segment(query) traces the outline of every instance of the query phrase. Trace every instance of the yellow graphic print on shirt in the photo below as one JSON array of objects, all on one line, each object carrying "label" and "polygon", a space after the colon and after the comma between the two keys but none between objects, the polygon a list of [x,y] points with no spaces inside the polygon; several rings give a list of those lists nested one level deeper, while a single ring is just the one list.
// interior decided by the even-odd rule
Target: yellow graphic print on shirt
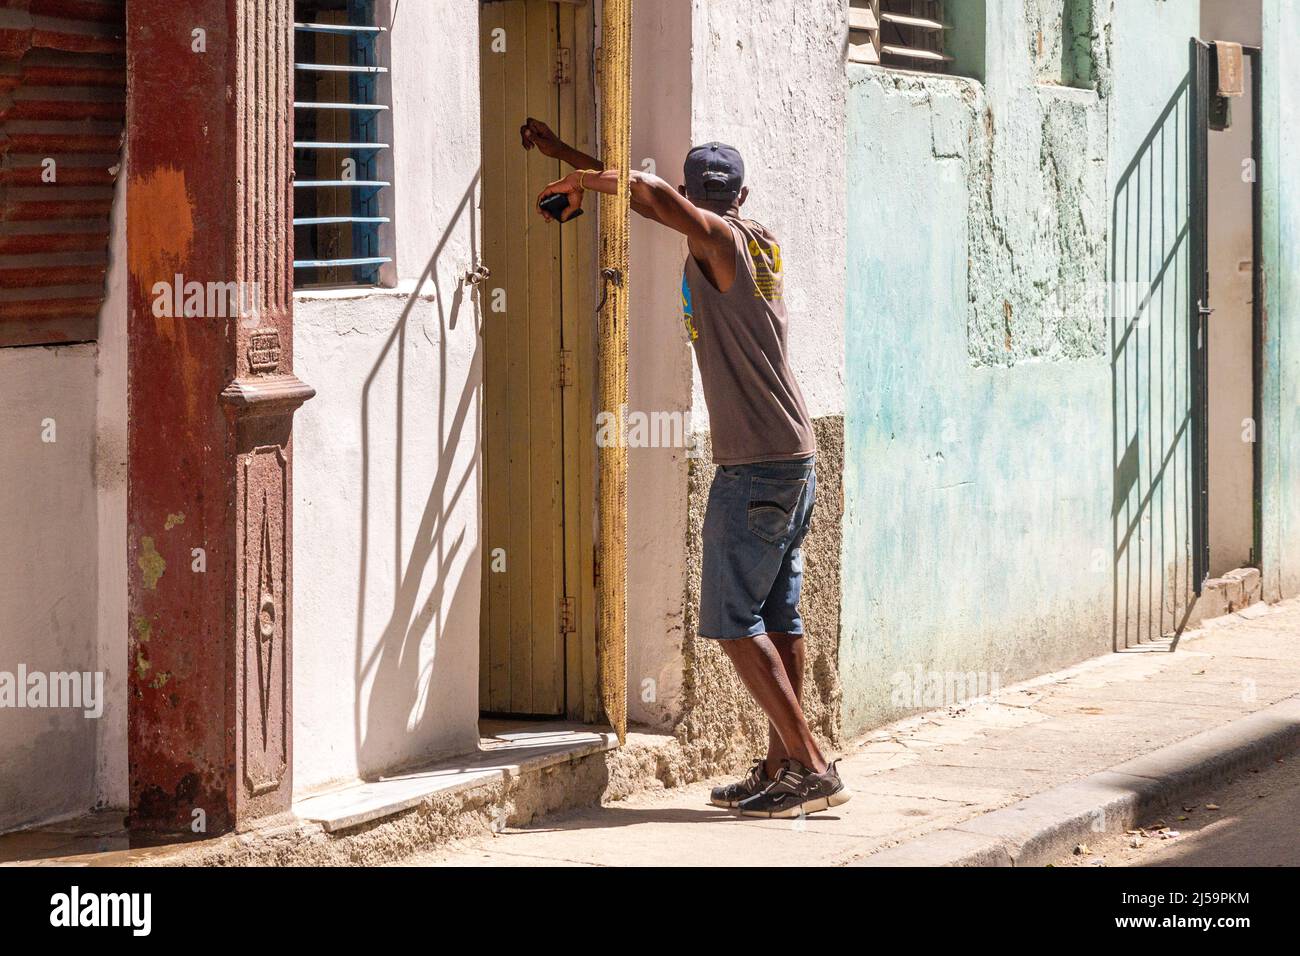
[{"label": "yellow graphic print on shirt", "polygon": [[782,264],[780,249],[778,243],[771,243],[766,246],[762,245],[755,239],[750,239],[748,243],[748,251],[754,266],[755,297],[760,297],[770,302],[781,301],[783,292]]},{"label": "yellow graphic print on shirt", "polygon": [[698,332],[693,321],[693,311],[690,288],[684,270],[681,287],[683,318],[691,341],[698,339]]}]

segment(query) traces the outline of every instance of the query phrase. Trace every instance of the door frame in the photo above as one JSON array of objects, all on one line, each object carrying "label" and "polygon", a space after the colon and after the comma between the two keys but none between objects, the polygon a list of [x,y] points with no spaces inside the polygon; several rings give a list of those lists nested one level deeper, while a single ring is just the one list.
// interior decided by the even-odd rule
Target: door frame
[{"label": "door frame", "polygon": [[1254,422],[1252,519],[1253,523],[1251,563],[1263,574],[1263,464],[1262,447],[1263,437],[1264,323],[1263,185],[1262,173],[1263,109],[1262,48],[1257,46],[1243,46],[1243,54],[1251,63],[1251,93],[1252,127],[1251,156],[1254,174],[1252,184],[1252,414]]},{"label": "door frame", "polygon": [[1190,91],[1188,137],[1189,174],[1188,179],[1188,213],[1190,227],[1188,321],[1192,467],[1191,482],[1192,582],[1195,595],[1201,596],[1209,567],[1209,470],[1208,367],[1210,299],[1208,260],[1208,162],[1210,59],[1211,45],[1197,36],[1190,39]]},{"label": "door frame", "polygon": [[[1193,465],[1192,470],[1192,559],[1194,594],[1201,595],[1210,565],[1209,514],[1209,320],[1213,312],[1208,258],[1209,114],[1215,59],[1214,42],[1195,37],[1190,40],[1190,67],[1191,89],[1189,136],[1190,174],[1188,178],[1191,251],[1189,269],[1189,364],[1191,383]],[[1264,302],[1262,208],[1262,48],[1242,45],[1242,54],[1251,62],[1251,159],[1255,168],[1251,188],[1252,245],[1251,370],[1252,415],[1254,426],[1252,454],[1252,504],[1251,565],[1262,571],[1262,454]]]}]

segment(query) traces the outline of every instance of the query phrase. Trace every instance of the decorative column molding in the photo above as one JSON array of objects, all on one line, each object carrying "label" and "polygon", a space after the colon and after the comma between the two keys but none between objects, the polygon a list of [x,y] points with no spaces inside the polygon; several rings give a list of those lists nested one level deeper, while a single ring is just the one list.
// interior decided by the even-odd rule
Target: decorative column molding
[{"label": "decorative column molding", "polygon": [[128,0],[128,35],[129,480],[128,521],[130,582],[129,825],[134,833],[213,835],[289,809],[292,789],[291,556],[291,430],[294,410],[315,393],[292,373],[292,8],[290,0]]}]

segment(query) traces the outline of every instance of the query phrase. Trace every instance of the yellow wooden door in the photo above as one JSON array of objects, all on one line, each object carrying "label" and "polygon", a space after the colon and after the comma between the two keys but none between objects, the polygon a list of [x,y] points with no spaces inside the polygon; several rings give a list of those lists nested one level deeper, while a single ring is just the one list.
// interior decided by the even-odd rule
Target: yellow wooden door
[{"label": "yellow wooden door", "polygon": [[481,6],[482,262],[490,273],[481,290],[485,358],[484,371],[483,594],[481,612],[480,710],[496,714],[561,715],[593,720],[596,706],[592,561],[592,464],[585,452],[591,417],[591,286],[595,215],[563,225],[543,222],[534,207],[537,193],[568,170],[535,150],[522,150],[518,129],[529,115],[546,121],[563,139],[587,151],[591,123],[589,13],[580,6],[548,0],[502,0]]}]

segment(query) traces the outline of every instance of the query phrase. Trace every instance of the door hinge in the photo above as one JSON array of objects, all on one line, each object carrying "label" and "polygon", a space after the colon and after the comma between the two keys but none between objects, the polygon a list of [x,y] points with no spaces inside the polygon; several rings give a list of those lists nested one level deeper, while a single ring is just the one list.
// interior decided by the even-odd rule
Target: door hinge
[{"label": "door hinge", "polygon": [[572,60],[570,47],[557,47],[555,51],[553,77],[553,83],[562,85],[572,82]]},{"label": "door hinge", "polygon": [[571,350],[559,350],[557,361],[557,371],[558,383],[560,388],[570,387],[574,385],[573,354]]},{"label": "door hinge", "polygon": [[576,628],[574,601],[573,597],[563,597],[559,603],[559,631],[561,635],[575,632]]}]

